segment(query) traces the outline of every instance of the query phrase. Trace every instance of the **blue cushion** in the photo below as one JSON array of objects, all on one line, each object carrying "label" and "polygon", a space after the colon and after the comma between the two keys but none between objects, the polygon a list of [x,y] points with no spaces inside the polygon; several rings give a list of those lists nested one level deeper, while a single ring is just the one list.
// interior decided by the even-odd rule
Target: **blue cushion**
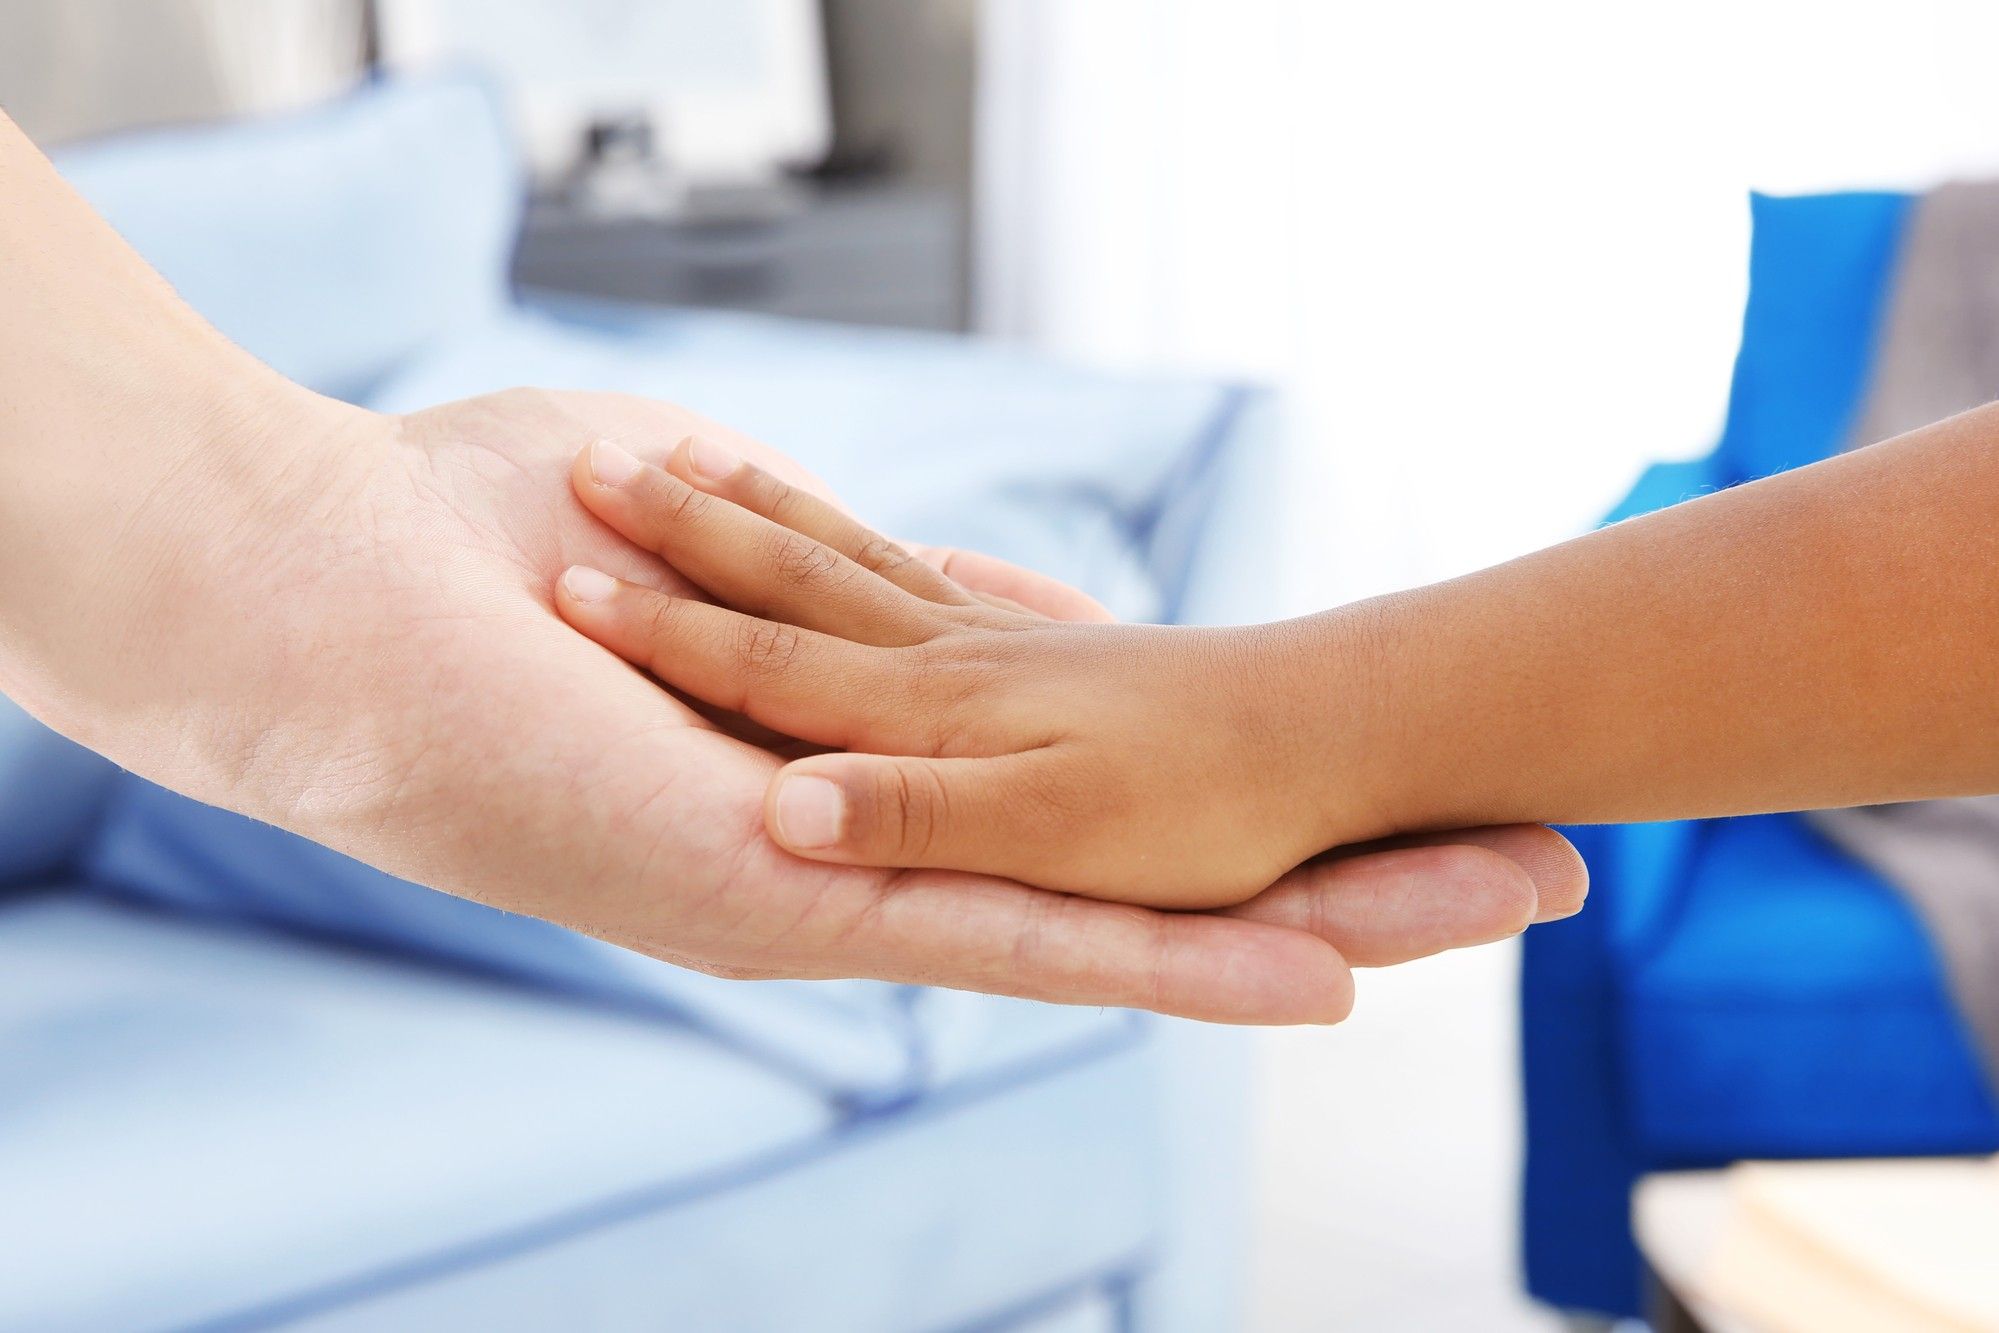
[{"label": "blue cushion", "polygon": [[1827,458],[1843,447],[1865,385],[1911,198],[1903,194],[1858,192],[1790,197],[1753,195],[1750,292],[1718,459],[1732,483],[1770,475]]},{"label": "blue cushion", "polygon": [[523,183],[493,97],[475,81],[456,79],[371,86],[326,106],[258,121],[158,130],[65,150],[55,158],[60,170],[195,307],[224,333],[286,375],[329,394],[352,398],[416,349],[502,305]]},{"label": "blue cushion", "polygon": [[1300,613],[1295,580],[1286,576],[1283,552],[1299,549],[1282,525],[1296,516],[1272,499],[1273,480],[1294,475],[1288,405],[1280,393],[1238,386],[1225,392],[1215,416],[1201,429],[1179,470],[1163,486],[1161,511],[1146,536],[1145,559],[1163,598],[1161,618],[1173,624],[1237,625],[1281,620]]},{"label": "blue cushion", "polygon": [[73,896],[0,907],[0,1181],[1,1327],[49,1330],[273,1323],[315,1314],[337,1328],[879,1328],[956,1326],[1033,1295],[1136,1269],[1153,1238],[1158,1150],[1144,1025],[1124,1021],[895,1112],[842,1118],[809,1089],[682,1030],[425,968],[158,917]]},{"label": "blue cushion", "polygon": [[1055,575],[1098,596],[1127,619],[1160,615],[1169,594],[1148,562],[1145,547],[1168,506],[1258,421],[1242,411],[1240,391],[1196,378],[1110,376],[994,344],[937,335],[848,328],[733,314],[657,310],[571,302],[552,315],[519,310],[417,358],[368,401],[383,410],[401,411],[524,383],[627,392],[676,401],[770,443],[821,474],[860,515],[900,537],[982,550]]},{"label": "blue cushion", "polygon": [[119,774],[82,866],[92,885],[125,898],[197,916],[254,921],[510,977],[707,1033],[769,1067],[783,1071],[842,1105],[879,1107],[985,1073],[1000,1062],[1100,1034],[1123,1016],[1090,1009],[1032,1007],[989,997],[861,980],[730,982],[691,971],[549,924],[410,884],[272,826],[190,800],[128,774]]},{"label": "blue cushion", "polygon": [[103,806],[116,772],[114,765],[44,727],[0,695],[0,892],[44,880],[71,864],[81,852]]},{"label": "blue cushion", "polygon": [[1673,923],[1651,951],[1623,958],[1626,1067],[1635,1132],[1664,1160],[1959,1152],[1990,1147],[1998,1120],[1928,939],[1896,892],[1794,817],[1770,816],[1719,822],[1701,844]]}]

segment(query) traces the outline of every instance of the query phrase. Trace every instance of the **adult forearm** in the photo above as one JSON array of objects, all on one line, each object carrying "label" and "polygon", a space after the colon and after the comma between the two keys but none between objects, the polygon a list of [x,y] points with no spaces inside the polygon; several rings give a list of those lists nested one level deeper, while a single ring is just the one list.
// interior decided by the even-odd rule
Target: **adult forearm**
[{"label": "adult forearm", "polygon": [[64,729],[94,739],[147,693],[134,674],[159,665],[170,638],[175,588],[222,545],[220,534],[189,517],[255,496],[281,494],[268,482],[301,454],[266,446],[317,401],[236,348],[193,312],[67,184],[10,121],[0,118],[0,398],[0,688]]},{"label": "adult forearm", "polygon": [[1642,517],[1476,575],[1301,622],[1301,631],[1337,645],[1319,679],[1358,744],[1346,780],[1376,789],[1399,828],[1519,821],[1574,822],[1644,820],[1869,803],[1999,790],[1999,407],[1988,407],[1857,453]]},{"label": "adult forearm", "polygon": [[173,292],[57,174],[49,162],[4,115],[0,117],[0,277],[0,385],[7,411],[0,423],[0,465],[19,473],[22,453],[36,449],[49,459],[87,465],[99,449],[139,446],[117,430],[137,411],[175,410],[190,420],[211,409],[223,374],[254,375],[255,366],[181,302]]}]

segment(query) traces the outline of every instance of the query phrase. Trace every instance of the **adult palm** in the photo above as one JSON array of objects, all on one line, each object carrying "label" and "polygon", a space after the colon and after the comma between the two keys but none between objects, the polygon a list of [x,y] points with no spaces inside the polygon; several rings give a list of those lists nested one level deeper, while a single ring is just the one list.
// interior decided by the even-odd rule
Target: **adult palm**
[{"label": "adult palm", "polygon": [[[300,396],[263,418],[251,449],[162,471],[103,558],[117,592],[62,628],[74,651],[95,653],[88,689],[44,692],[41,709],[63,728],[162,783],[281,825],[411,880],[542,918],[700,970],[736,977],[871,977],[1244,1022],[1337,1021],[1352,1004],[1349,964],[1386,963],[1511,933],[1580,901],[1582,872],[1564,842],[1542,829],[1496,830],[1314,863],[1229,915],[1169,914],[1078,899],[970,874],[853,869],[792,859],[766,838],[761,805],[776,757],[690,707],[565,625],[550,606],[554,579],[573,563],[666,587],[684,587],[670,571],[587,516],[566,482],[576,452],[606,438],[655,461],[686,434],[701,430],[796,480],[810,480],[766,448],[676,407],[626,396],[516,390],[391,419]],[[962,568],[989,590],[1059,609],[1072,604],[1018,572],[970,560]]]}]

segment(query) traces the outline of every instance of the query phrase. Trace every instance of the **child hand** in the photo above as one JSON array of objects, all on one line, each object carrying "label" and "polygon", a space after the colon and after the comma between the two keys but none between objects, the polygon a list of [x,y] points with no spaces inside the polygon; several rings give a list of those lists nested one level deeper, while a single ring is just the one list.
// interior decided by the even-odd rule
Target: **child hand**
[{"label": "child hand", "polygon": [[556,603],[574,626],[675,689],[794,737],[846,752],[795,760],[775,776],[765,804],[770,835],[796,855],[829,862],[984,871],[1078,894],[1186,908],[1240,903],[1334,840],[1315,788],[1287,777],[1324,764],[1289,716],[1324,702],[1292,699],[1281,670],[1283,627],[1217,630],[1055,622],[971,594],[842,513],[702,439],[686,440],[661,471],[604,442],[579,457],[573,480],[584,505],[631,541],[658,554],[724,605],[671,596],[579,567],[563,575]]}]

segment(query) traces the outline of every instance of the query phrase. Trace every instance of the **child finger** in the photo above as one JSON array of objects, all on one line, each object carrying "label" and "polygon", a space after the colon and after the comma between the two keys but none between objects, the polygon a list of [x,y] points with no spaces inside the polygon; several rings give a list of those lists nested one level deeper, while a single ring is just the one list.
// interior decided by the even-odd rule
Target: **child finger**
[{"label": "child finger", "polygon": [[835,505],[747,462],[734,452],[702,436],[688,436],[669,456],[666,470],[691,485],[829,547],[860,566],[918,597],[945,605],[965,605],[971,600],[964,590],[938,570],[916,558],[911,551],[871,530]]},{"label": "child finger", "polygon": [[581,566],[568,569],[558,583],[556,603],[564,618],[589,637],[679,691],[802,741],[840,748],[884,739],[893,729],[889,709],[907,695],[891,679],[897,670],[891,653],[787,624],[763,620],[703,602],[665,595]]},{"label": "child finger", "polygon": [[573,479],[577,494],[591,511],[627,538],[665,558],[677,570],[719,600],[748,613],[839,636],[887,646],[922,642],[934,632],[934,607],[878,577],[830,547],[742,507],[699,490],[666,471],[645,465],[614,443],[599,440],[578,461]]},{"label": "child finger", "polygon": [[952,583],[991,603],[1020,606],[1030,613],[1056,620],[1109,623],[1117,617],[1092,597],[1052,577],[979,552],[952,548],[915,546],[910,548],[918,559],[934,567]]},{"label": "child finger", "polygon": [[778,773],[766,797],[766,824],[774,839],[788,850],[811,859],[885,867],[957,869],[1023,878],[1025,849],[1043,846],[1059,833],[1035,801],[1022,799],[1022,789],[1035,787],[1039,751],[984,758],[915,758],[876,754],[827,755],[794,762]]}]

